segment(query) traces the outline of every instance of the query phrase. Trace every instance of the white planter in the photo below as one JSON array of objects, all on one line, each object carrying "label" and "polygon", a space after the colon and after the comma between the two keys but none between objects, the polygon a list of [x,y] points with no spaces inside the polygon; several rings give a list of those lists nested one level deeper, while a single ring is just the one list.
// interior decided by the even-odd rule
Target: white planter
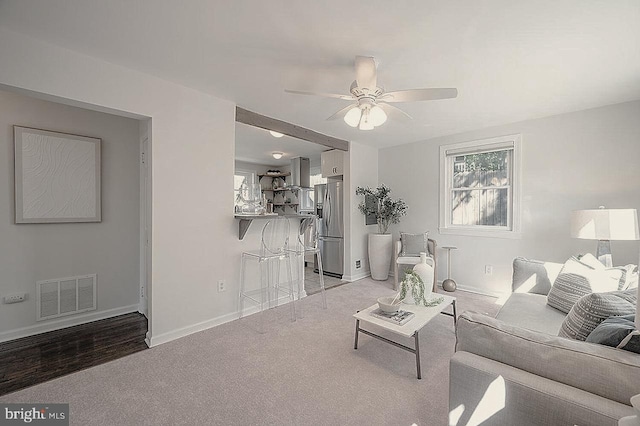
[{"label": "white planter", "polygon": [[375,280],[387,280],[389,275],[390,265],[392,254],[392,234],[379,234],[369,233],[368,248],[369,261],[371,272],[371,278]]},{"label": "white planter", "polygon": [[416,302],[412,294],[412,290],[410,287],[407,291],[405,298],[403,299],[403,303],[410,305],[415,305],[416,303]]},{"label": "white planter", "polygon": [[434,276],[434,271],[433,267],[427,264],[426,257],[426,253],[422,252],[421,251],[420,256],[421,262],[415,265],[413,269],[421,278],[424,284],[424,294],[425,300],[429,300],[431,296]]}]

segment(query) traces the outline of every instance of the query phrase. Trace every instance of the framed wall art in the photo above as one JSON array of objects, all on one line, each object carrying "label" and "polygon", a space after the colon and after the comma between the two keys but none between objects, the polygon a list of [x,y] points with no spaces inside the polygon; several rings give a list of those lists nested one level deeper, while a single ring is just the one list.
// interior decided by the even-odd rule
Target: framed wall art
[{"label": "framed wall art", "polygon": [[101,139],[16,126],[14,126],[15,158],[15,220],[16,224],[33,223],[96,222],[101,222],[101,177],[100,161]]}]

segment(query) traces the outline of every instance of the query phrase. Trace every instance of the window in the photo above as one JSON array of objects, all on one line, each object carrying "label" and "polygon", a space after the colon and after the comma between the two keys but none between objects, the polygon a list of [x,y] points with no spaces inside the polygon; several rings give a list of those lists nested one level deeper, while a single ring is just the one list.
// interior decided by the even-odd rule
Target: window
[{"label": "window", "polygon": [[243,183],[246,183],[247,185],[255,183],[256,179],[256,172],[249,170],[244,170],[236,169],[234,173],[234,208],[238,205],[241,200],[240,188]]},{"label": "window", "polygon": [[451,234],[515,238],[519,236],[520,228],[519,178],[521,135],[506,136],[440,147],[441,171],[440,222],[440,233]]}]

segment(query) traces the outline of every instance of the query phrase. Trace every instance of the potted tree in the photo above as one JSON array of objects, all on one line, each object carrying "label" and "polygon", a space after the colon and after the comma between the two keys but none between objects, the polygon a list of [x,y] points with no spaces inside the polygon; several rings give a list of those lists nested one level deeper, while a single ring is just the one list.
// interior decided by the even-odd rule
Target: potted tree
[{"label": "potted tree", "polygon": [[368,243],[368,253],[372,279],[377,280],[385,280],[388,278],[392,253],[392,235],[388,232],[389,224],[396,224],[400,222],[400,218],[406,214],[407,206],[405,202],[401,199],[394,200],[389,196],[391,189],[382,183],[381,185],[374,189],[367,187],[357,187],[356,191],[356,195],[362,195],[366,198],[359,205],[359,210],[367,217],[374,217],[378,226],[378,233],[370,233]]}]

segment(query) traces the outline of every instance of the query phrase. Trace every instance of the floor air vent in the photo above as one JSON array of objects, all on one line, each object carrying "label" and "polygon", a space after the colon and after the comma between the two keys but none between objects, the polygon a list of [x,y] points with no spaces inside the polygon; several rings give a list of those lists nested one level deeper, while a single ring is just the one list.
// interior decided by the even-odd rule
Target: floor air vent
[{"label": "floor air vent", "polygon": [[40,281],[36,282],[37,314],[37,321],[45,320],[92,310],[96,310],[96,274],[48,280]]}]

